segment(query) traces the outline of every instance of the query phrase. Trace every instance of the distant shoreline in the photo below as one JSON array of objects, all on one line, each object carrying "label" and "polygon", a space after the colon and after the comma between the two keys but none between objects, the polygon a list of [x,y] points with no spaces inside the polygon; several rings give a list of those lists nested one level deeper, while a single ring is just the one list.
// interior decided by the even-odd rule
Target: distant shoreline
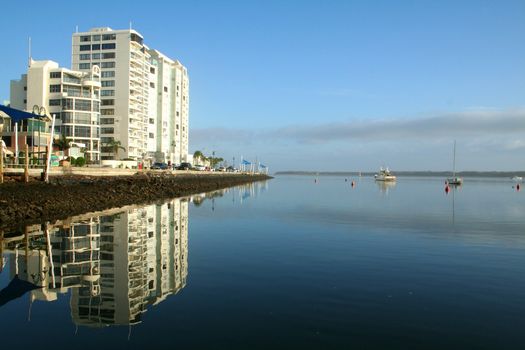
[{"label": "distant shoreline", "polygon": [[[312,171],[279,171],[274,173],[274,175],[298,175],[313,176],[317,175],[324,176],[360,176],[373,176],[377,172],[356,172],[318,171],[320,172]],[[520,171],[465,171],[457,172],[456,175],[462,177],[488,177],[511,178],[515,176],[525,177],[525,170]],[[397,176],[410,176],[433,177],[448,177],[452,176],[452,172],[448,171],[396,171],[393,173]]]}]

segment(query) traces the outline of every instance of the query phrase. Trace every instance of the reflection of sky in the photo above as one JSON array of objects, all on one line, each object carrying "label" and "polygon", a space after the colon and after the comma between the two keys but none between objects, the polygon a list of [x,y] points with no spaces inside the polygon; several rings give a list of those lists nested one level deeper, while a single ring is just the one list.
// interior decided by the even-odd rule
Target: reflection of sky
[{"label": "reflection of sky", "polygon": [[[523,231],[525,227],[525,205],[521,196],[521,192],[517,193],[510,182],[503,179],[467,179],[465,185],[454,190],[447,195],[444,191],[444,179],[438,178],[400,177],[395,184],[376,183],[372,178],[363,177],[359,178],[343,177],[319,176],[316,184],[313,176],[278,176],[275,180],[269,182],[268,193],[258,197],[256,201],[243,203],[245,215],[251,218],[263,218],[268,216],[289,223],[304,222],[327,227],[364,227],[382,229],[392,229],[424,234],[430,234],[443,238],[451,234],[470,240],[489,241],[493,240],[503,243],[525,243]],[[214,203],[214,218],[219,219],[239,218],[238,208],[241,204],[238,193],[226,195]],[[196,216],[207,215],[207,212],[193,211]],[[354,189],[350,185],[352,180],[356,182]],[[242,194],[246,190],[236,190]]]}]

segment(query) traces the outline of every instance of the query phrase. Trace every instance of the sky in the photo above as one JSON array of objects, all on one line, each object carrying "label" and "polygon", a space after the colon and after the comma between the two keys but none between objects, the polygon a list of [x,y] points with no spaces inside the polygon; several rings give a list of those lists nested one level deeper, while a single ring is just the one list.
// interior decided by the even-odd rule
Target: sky
[{"label": "sky", "polygon": [[214,153],[237,165],[241,158],[260,161],[273,171],[284,170],[372,171],[387,165],[393,170],[448,170],[452,169],[453,143],[457,141],[456,170],[525,170],[525,1],[364,1],[248,1],[177,1],[146,4],[142,1],[114,2],[93,0],[88,3],[64,1],[26,1],[1,4],[5,15],[0,23],[4,41],[0,70],[0,101],[9,100],[9,80],[18,78],[26,69],[30,36],[33,59],[51,59],[66,67],[71,66],[71,36],[78,26],[79,32],[102,26],[121,29],[132,27],[143,35],[146,44],[183,63],[190,73],[190,153],[199,150],[208,155]]}]

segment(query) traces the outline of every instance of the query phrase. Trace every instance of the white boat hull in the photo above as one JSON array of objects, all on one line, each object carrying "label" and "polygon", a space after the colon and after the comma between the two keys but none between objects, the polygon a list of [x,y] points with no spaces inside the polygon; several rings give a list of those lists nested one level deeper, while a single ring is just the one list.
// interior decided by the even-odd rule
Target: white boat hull
[{"label": "white boat hull", "polygon": [[391,175],[385,176],[380,175],[376,175],[375,178],[376,181],[380,181],[391,182],[396,181],[396,176]]}]

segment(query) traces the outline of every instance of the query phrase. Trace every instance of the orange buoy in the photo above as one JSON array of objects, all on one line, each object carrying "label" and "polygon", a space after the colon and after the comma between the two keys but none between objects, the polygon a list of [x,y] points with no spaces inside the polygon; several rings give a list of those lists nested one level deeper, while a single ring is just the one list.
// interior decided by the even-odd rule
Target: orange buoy
[{"label": "orange buoy", "polygon": [[516,186],[517,191],[520,191],[520,186],[518,183]]},{"label": "orange buoy", "polygon": [[450,188],[448,184],[445,186],[445,191],[448,195],[448,193],[450,190]]},{"label": "orange buoy", "polygon": [[355,183],[353,180],[351,183],[351,187],[355,187]]}]

